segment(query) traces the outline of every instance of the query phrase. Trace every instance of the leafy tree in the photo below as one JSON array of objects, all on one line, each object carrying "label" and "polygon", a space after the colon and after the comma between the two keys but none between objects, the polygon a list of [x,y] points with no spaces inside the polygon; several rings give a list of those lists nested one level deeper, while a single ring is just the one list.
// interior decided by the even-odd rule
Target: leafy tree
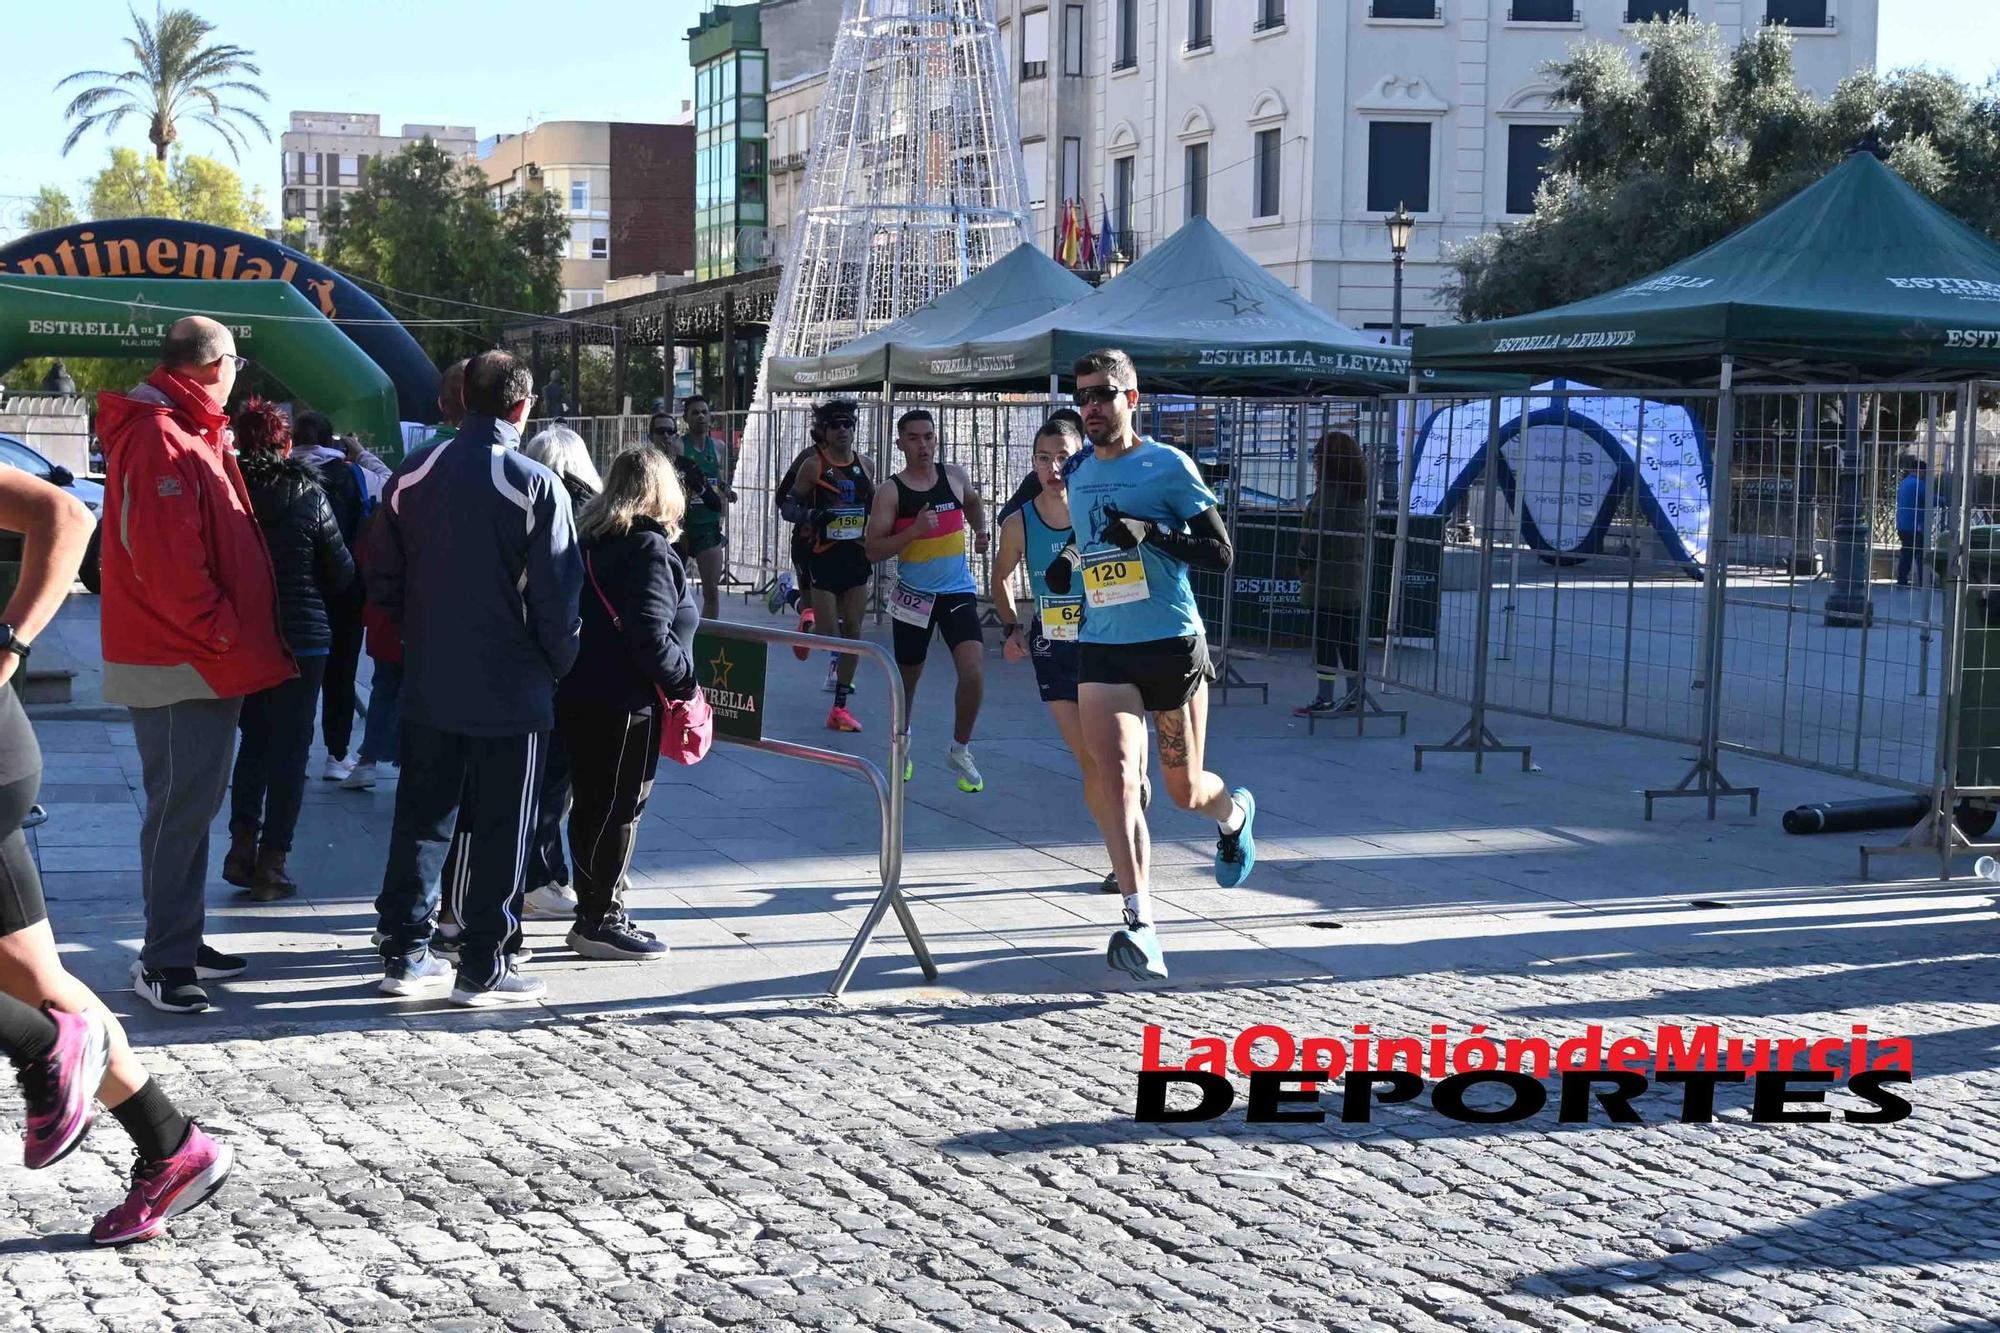
[{"label": "leafy tree", "polygon": [[208,158],[175,154],[170,164],[142,157],[130,148],[113,148],[109,165],[90,180],[87,200],[93,219],[152,216],[202,222],[243,231],[257,231],[265,224],[266,212],[261,189],[246,192],[241,178],[227,166]]},{"label": "leafy tree", "polygon": [[70,225],[80,220],[72,201],[59,187],[45,185],[38,192],[26,215],[26,225],[29,232],[38,232]]},{"label": "leafy tree", "polygon": [[1462,245],[1442,292],[1465,321],[1508,317],[1584,299],[1663,269],[1748,224],[1823,174],[1872,132],[1891,166],[1918,188],[1973,225],[2000,236],[2000,93],[1972,91],[1949,76],[1922,70],[1856,73],[1822,101],[1797,85],[1788,30],[1763,26],[1726,54],[1715,27],[1677,20],[1642,28],[1638,62],[1622,47],[1589,43],[1549,67],[1559,103],[1576,108],[1577,119],[1558,134],[1533,218]]},{"label": "leafy tree", "polygon": [[270,130],[253,110],[225,99],[242,93],[268,101],[263,89],[242,77],[262,75],[246,48],[206,42],[216,27],[188,9],[158,10],[151,25],[134,11],[130,14],[137,34],[124,39],[133,61],[124,71],[85,70],[61,79],[56,88],[101,79],[78,93],[64,111],[73,124],[61,150],[66,155],[88,131],[100,127],[109,132],[135,113],[145,119],[157,162],[165,163],[171,147],[180,140],[180,120],[187,118],[216,132],[240,163],[245,121],[268,141]]},{"label": "leafy tree", "polygon": [[552,196],[538,191],[519,194],[496,208],[483,172],[425,140],[369,164],[361,187],[326,210],[324,261],[368,287],[390,310],[412,321],[411,332],[439,366],[497,344],[500,328],[519,313],[554,313],[560,292],[560,259],[568,240],[568,225]]}]

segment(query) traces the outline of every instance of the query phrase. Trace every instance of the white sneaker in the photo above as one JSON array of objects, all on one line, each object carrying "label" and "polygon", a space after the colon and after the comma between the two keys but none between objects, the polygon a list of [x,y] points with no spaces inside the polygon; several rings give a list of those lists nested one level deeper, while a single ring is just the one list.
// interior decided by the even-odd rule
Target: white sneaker
[{"label": "white sneaker", "polygon": [[352,775],[355,765],[353,761],[345,758],[338,758],[328,755],[323,771],[324,780],[338,782],[343,782]]},{"label": "white sneaker", "polygon": [[541,980],[527,976],[511,962],[502,969],[493,987],[483,990],[470,990],[461,982],[455,986],[449,998],[451,1003],[459,1007],[476,1008],[535,1002],[545,997],[547,987]]},{"label": "white sneaker", "polygon": [[443,994],[452,984],[454,969],[448,961],[426,951],[412,961],[392,960],[385,964],[384,977],[378,984],[379,993],[395,997],[408,998]]},{"label": "white sneaker", "polygon": [[355,764],[351,772],[341,783],[342,788],[348,790],[369,790],[376,786],[378,778],[376,763],[363,761]]},{"label": "white sneaker", "polygon": [[523,920],[574,920],[579,902],[570,886],[559,884],[547,884],[528,892],[524,897]]},{"label": "white sneaker", "polygon": [[969,748],[953,745],[948,752],[947,764],[957,775],[958,789],[966,793],[977,793],[983,790],[983,778],[973,761]]}]

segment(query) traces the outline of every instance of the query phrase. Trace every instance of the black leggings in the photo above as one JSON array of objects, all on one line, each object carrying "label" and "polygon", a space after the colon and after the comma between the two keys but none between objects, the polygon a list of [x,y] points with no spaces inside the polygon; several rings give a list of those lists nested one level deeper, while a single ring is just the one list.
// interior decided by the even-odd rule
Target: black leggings
[{"label": "black leggings", "polygon": [[613,909],[622,910],[623,882],[635,848],[638,825],[650,795],[657,771],[662,720],[659,708],[633,713],[558,701],[558,729],[571,757],[573,800],[568,828],[579,918],[592,922]]},{"label": "black leggings", "polygon": [[1319,676],[1329,678],[1341,669],[1357,675],[1361,669],[1361,622],[1359,609],[1334,609],[1320,608],[1316,614],[1316,661]]},{"label": "black leggings", "polygon": [[42,885],[21,825],[36,800],[43,775],[39,747],[14,688],[0,685],[0,755],[6,759],[9,771],[25,772],[22,777],[0,785],[0,937],[15,933],[47,919]]}]

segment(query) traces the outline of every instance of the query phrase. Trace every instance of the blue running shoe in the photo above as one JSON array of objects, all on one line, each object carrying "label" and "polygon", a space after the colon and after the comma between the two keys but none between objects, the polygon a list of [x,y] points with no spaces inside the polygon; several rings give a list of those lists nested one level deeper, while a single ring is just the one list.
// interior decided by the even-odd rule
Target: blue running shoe
[{"label": "blue running shoe", "polygon": [[781,571],[767,595],[767,610],[769,614],[775,615],[787,605],[796,586],[795,578],[791,570]]},{"label": "blue running shoe", "polygon": [[1166,980],[1169,975],[1155,929],[1150,924],[1137,922],[1128,911],[1125,925],[1113,933],[1107,948],[1106,959],[1111,967],[1142,981]]},{"label": "blue running shoe", "polygon": [[1232,797],[1244,809],[1244,821],[1240,830],[1233,834],[1223,834],[1218,838],[1215,865],[1215,876],[1218,886],[1226,888],[1237,887],[1247,880],[1255,863],[1255,846],[1253,832],[1256,809],[1254,797],[1248,789],[1239,787],[1232,792]]}]

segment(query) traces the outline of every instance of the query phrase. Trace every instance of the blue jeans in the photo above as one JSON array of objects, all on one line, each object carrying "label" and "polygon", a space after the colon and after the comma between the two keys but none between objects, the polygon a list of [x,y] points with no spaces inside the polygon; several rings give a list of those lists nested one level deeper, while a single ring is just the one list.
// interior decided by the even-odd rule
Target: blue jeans
[{"label": "blue jeans", "polygon": [[403,663],[379,660],[373,662],[372,684],[362,740],[357,758],[362,763],[397,763],[400,755],[400,694],[404,673]]}]

